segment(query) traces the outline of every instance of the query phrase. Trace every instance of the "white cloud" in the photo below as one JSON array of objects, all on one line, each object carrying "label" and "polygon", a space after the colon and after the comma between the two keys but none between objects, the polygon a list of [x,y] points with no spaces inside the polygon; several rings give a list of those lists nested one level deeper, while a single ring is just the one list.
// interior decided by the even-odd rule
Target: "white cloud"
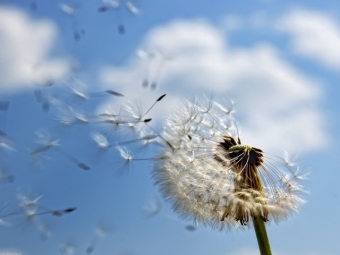
[{"label": "white cloud", "polygon": [[[166,62],[159,80],[160,86],[156,94],[147,89],[143,89],[141,84],[144,77],[143,66],[146,62],[135,57],[124,67],[105,67],[101,74],[102,82],[108,86],[115,84],[119,91],[132,100],[141,99],[150,106],[157,97],[164,93],[169,95],[152,111],[153,115],[157,114],[163,116],[167,115],[177,105],[180,99],[203,94],[228,97],[233,97],[236,102],[237,115],[240,119],[241,139],[245,142],[262,148],[281,152],[285,149],[292,149],[297,150],[301,153],[317,150],[326,145],[328,140],[325,128],[324,118],[318,107],[318,103],[322,95],[320,85],[295,69],[280,57],[280,53],[272,45],[262,44],[249,48],[233,48],[229,47],[222,32],[202,20],[186,21],[180,20],[151,30],[141,47],[151,51],[159,50],[171,58]],[[150,68],[155,72],[160,64],[156,65]],[[160,61],[154,58],[149,61]]]},{"label": "white cloud", "polygon": [[331,68],[339,70],[340,68],[340,26],[337,21],[325,13],[313,11],[301,10],[293,10],[279,20],[277,27],[279,31],[285,32],[292,36],[292,46],[295,51],[300,54],[311,58]]},{"label": "white cloud", "polygon": [[0,62],[0,91],[17,89],[43,83],[49,80],[57,79],[65,75],[69,69],[69,64],[65,59],[57,58],[49,58],[49,54],[57,35],[57,29],[50,21],[44,20],[35,21],[22,11],[12,8],[0,7]]}]

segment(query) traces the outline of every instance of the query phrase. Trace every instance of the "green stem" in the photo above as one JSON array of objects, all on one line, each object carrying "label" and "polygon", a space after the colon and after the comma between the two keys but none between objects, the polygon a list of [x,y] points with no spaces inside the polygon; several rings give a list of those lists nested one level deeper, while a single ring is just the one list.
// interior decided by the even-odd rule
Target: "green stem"
[{"label": "green stem", "polygon": [[264,221],[263,220],[261,217],[257,217],[257,218],[253,220],[254,227],[256,234],[257,239],[261,255],[272,255],[272,254],[268,237]]}]

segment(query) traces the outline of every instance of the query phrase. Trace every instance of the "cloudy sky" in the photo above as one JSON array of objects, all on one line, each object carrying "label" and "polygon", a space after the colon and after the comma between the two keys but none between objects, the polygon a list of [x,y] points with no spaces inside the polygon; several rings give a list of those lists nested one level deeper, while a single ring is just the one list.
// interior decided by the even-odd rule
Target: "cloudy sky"
[{"label": "cloudy sky", "polygon": [[[271,0],[243,1],[142,1],[91,0],[87,1],[0,0],[0,146],[0,253],[7,251],[30,255],[51,254],[93,254],[259,254],[253,230],[222,232],[214,231],[198,225],[192,230],[192,223],[178,218],[157,191],[150,176],[152,165],[149,161],[136,161],[128,167],[129,173],[119,177],[114,170],[127,167],[119,158],[117,150],[98,148],[95,142],[102,134],[108,137],[110,145],[132,139],[130,133],[92,122],[90,118],[99,113],[121,113],[122,105],[134,103],[147,110],[161,95],[168,94],[149,112],[154,130],[161,130],[163,118],[179,107],[182,99],[203,96],[234,101],[235,114],[242,141],[283,157],[287,151],[308,173],[306,203],[298,214],[280,224],[269,224],[268,231],[274,254],[302,254],[331,255],[340,253],[337,232],[340,226],[335,216],[340,213],[340,192],[338,183],[337,158],[340,152],[339,123],[340,34],[339,3],[335,1],[277,1]],[[50,213],[29,217],[20,211],[22,204],[30,202],[41,212],[77,207],[77,211],[57,217]],[[136,143],[129,148],[139,157],[145,158],[153,153],[155,148],[142,148]],[[58,141],[58,147],[39,151],[51,141]],[[122,93],[124,97],[108,94],[108,90]],[[78,165],[85,164],[92,168],[87,172]]]}]

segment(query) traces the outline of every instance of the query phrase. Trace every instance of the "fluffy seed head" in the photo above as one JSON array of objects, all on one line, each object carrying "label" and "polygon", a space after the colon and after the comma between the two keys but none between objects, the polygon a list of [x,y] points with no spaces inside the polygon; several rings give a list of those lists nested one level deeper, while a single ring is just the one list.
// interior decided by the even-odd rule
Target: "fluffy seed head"
[{"label": "fluffy seed head", "polygon": [[[301,176],[298,172],[294,172],[293,166],[287,165],[284,160],[266,153],[260,149],[241,143],[236,123],[229,106],[224,106],[219,102],[215,102],[206,98],[202,100],[196,98],[190,101],[185,101],[183,106],[166,120],[162,137],[164,137],[164,148],[153,174],[155,180],[165,198],[171,202],[173,207],[181,216],[215,228],[223,229],[235,226],[245,225],[256,217],[260,217],[265,221],[272,219],[277,222],[288,217],[292,212],[296,212],[304,201],[301,197],[302,187],[300,183]],[[233,101],[229,105],[233,106]]]}]

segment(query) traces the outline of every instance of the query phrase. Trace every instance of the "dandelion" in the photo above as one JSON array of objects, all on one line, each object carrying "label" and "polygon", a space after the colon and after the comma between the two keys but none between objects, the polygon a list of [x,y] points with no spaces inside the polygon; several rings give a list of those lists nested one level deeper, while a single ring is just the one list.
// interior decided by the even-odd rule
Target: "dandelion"
[{"label": "dandelion", "polygon": [[300,197],[303,190],[300,182],[303,177],[298,168],[294,169],[294,165],[286,164],[285,160],[267,153],[258,148],[241,143],[237,126],[233,114],[233,102],[225,104],[205,98],[201,99],[194,98],[193,100],[184,102],[184,106],[167,118],[161,135],[164,148],[156,164],[153,176],[163,195],[172,205],[173,209],[186,219],[221,230],[233,227],[241,228],[252,222],[258,239],[261,254],[271,254],[270,247],[264,223],[271,220],[278,222],[285,219],[291,214],[298,211],[300,206],[305,201]]}]

